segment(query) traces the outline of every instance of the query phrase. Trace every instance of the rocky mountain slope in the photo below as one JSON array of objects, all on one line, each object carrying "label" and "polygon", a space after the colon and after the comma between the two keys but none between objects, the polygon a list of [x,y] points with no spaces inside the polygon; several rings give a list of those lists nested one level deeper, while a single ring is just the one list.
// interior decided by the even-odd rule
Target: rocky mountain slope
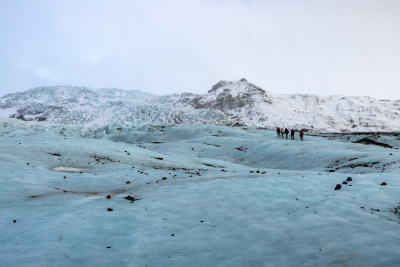
[{"label": "rocky mountain slope", "polygon": [[113,122],[129,124],[190,124],[249,125],[272,128],[278,127],[302,128],[317,132],[347,132],[396,131],[400,130],[400,100],[378,100],[368,97],[322,96],[303,94],[282,95],[269,92],[245,80],[245,78],[235,82],[221,81],[216,84],[205,95],[198,95],[189,93],[158,96],[138,91],[128,91],[117,89],[93,89],[82,87],[68,87],[64,86],[35,88],[24,92],[6,95],[0,99],[0,117],[4,118],[8,117],[29,120],[47,121],[53,123],[95,125],[103,125]]}]

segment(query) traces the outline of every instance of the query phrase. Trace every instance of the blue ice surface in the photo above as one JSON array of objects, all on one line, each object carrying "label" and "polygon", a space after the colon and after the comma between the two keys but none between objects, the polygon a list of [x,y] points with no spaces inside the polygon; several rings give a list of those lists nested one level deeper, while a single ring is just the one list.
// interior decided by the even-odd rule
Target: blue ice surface
[{"label": "blue ice surface", "polygon": [[[304,141],[277,138],[275,132],[255,127],[229,127],[210,125],[190,125],[142,126],[115,124],[95,128],[6,120],[0,120],[0,127],[0,266],[262,266],[398,266],[400,262],[400,217],[393,210],[400,205],[400,155],[399,150],[307,135]],[[53,171],[55,167],[78,168],[77,172]],[[352,181],[335,191],[336,184],[340,184],[348,177],[352,177]],[[399,140],[390,137],[391,143],[398,147]],[[126,196],[134,197],[137,201],[125,200]]]}]

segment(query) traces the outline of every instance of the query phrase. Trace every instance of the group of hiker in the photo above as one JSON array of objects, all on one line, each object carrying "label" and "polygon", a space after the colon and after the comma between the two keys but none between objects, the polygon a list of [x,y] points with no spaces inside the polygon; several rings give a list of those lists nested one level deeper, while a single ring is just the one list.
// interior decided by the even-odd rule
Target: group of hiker
[{"label": "group of hiker", "polygon": [[[276,132],[278,137],[282,137],[283,138],[285,134],[286,136],[286,138],[288,138],[289,130],[286,128],[282,128],[284,127],[280,128],[278,126]],[[295,130],[293,129],[292,128],[290,132],[291,134],[291,139],[294,140]],[[304,134],[302,130],[300,130],[299,135],[302,142],[303,140],[303,138]]]}]

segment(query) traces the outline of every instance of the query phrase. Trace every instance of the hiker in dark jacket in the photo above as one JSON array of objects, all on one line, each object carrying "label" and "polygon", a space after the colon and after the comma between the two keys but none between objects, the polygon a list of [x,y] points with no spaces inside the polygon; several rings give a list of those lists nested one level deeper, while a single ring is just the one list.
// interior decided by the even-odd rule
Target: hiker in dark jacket
[{"label": "hiker in dark jacket", "polygon": [[303,136],[304,134],[302,130],[301,129],[299,134],[300,136],[302,142],[303,140]]},{"label": "hiker in dark jacket", "polygon": [[281,136],[283,139],[284,135],[284,129],[283,131],[284,128],[282,126],[281,131]]},{"label": "hiker in dark jacket", "polygon": [[278,137],[280,137],[280,129],[281,128],[277,127],[276,132]]},{"label": "hiker in dark jacket", "polygon": [[286,140],[288,137],[289,131],[286,127],[285,130]]},{"label": "hiker in dark jacket", "polygon": [[295,130],[293,129],[291,129],[291,139],[294,140]]}]

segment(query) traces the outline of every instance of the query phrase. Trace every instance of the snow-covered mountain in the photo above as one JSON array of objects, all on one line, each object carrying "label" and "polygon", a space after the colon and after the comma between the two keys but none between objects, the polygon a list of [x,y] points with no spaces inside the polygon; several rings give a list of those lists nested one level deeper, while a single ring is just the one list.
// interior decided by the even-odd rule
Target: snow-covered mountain
[{"label": "snow-covered mountain", "polygon": [[105,125],[112,122],[135,124],[191,124],[248,125],[272,128],[278,127],[302,128],[318,132],[400,131],[400,122],[398,118],[400,111],[400,100],[378,100],[368,97],[322,96],[303,94],[282,95],[268,92],[244,79],[235,82],[221,81],[216,84],[205,95],[198,95],[189,93],[158,96],[138,91],[128,91],[117,89],[93,89],[82,87],[45,87],[35,88],[22,93],[8,94],[0,99],[0,117],[5,118],[10,117],[25,120],[35,120],[66,124]]}]

